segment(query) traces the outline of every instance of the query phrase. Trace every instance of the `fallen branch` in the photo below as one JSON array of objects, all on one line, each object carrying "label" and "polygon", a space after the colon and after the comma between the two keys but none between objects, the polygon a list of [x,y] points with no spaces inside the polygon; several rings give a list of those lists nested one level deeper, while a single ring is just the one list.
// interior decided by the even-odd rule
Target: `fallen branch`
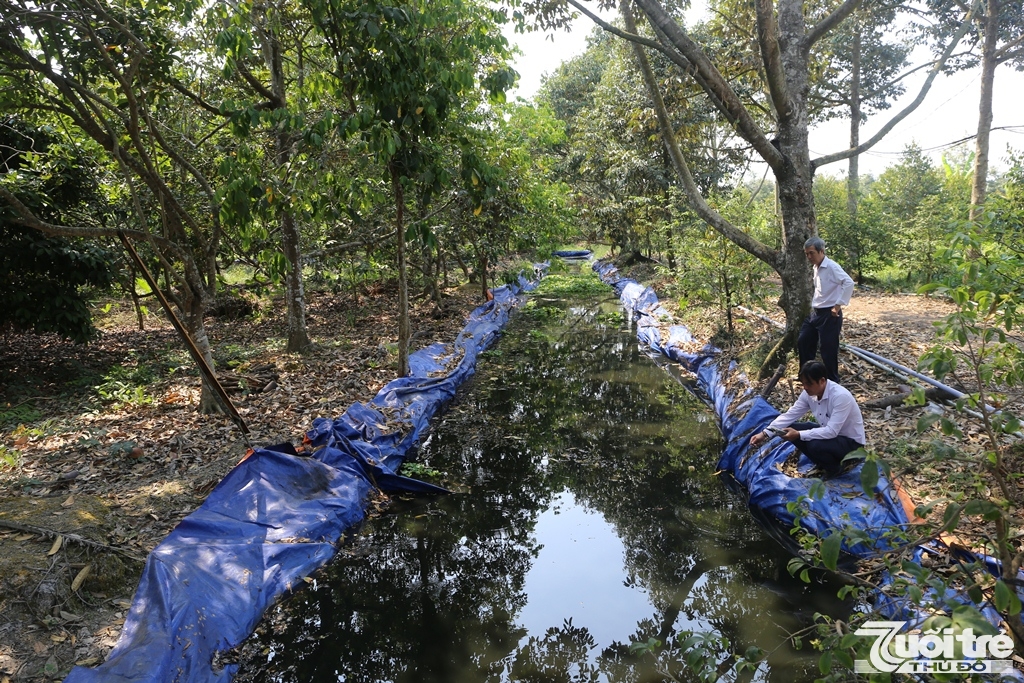
[{"label": "fallen branch", "polygon": [[[876,408],[880,409],[892,406],[902,405],[908,397],[912,396],[912,392],[907,391],[882,397],[864,402],[863,406],[867,408]],[[930,400],[941,401],[952,400],[954,396],[942,389],[935,387],[924,390],[925,397]]]},{"label": "fallen branch", "polygon": [[0,519],[0,527],[22,532],[38,534],[48,538],[55,538],[62,535],[64,540],[119,554],[143,564],[145,560],[121,548],[104,544],[88,539],[76,534],[71,534],[33,525],[27,525]]},{"label": "fallen branch", "polygon": [[760,392],[761,398],[767,398],[774,389],[778,382],[784,374],[786,368],[786,364],[780,364],[771,378]]}]

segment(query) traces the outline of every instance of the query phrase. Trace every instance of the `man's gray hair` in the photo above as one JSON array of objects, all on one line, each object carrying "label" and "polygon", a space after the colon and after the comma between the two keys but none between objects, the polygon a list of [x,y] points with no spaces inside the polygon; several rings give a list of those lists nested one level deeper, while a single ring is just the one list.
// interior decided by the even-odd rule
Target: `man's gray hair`
[{"label": "man's gray hair", "polygon": [[819,252],[825,252],[825,243],[823,239],[817,236],[815,236],[806,240],[804,244],[804,249],[812,248]]}]

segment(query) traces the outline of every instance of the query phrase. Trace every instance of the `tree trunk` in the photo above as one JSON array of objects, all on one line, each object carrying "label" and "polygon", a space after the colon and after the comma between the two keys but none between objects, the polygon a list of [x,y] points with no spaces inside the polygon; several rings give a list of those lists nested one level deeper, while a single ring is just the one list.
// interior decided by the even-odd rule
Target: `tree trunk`
[{"label": "tree trunk", "polygon": [[665,225],[666,257],[668,267],[671,272],[676,272],[676,258],[674,246],[674,235],[673,224],[671,220],[668,220]]},{"label": "tree trunk", "polygon": [[457,243],[453,251],[453,255],[463,274],[467,281],[468,282],[473,282],[474,278],[467,264],[458,251],[458,246]]},{"label": "tree trunk", "polygon": [[443,288],[446,289],[449,287],[449,275],[447,259],[445,256],[444,252],[439,245],[437,252],[438,266],[442,273],[442,278]]},{"label": "tree trunk", "polygon": [[723,291],[723,307],[725,311],[727,319],[727,330],[729,335],[734,335],[734,330],[731,298],[732,294],[727,270],[723,268],[720,273]]},{"label": "tree trunk", "polygon": [[[850,140],[850,148],[856,148],[860,145],[859,132],[861,121],[860,75],[861,69],[861,31],[856,30],[853,38],[850,95],[850,111],[851,117]],[[847,210],[851,236],[857,236],[857,217],[859,197],[859,155],[852,155],[849,160],[847,191]],[[859,252],[856,257],[858,282],[863,282],[863,277],[859,265]]]},{"label": "tree trunk", "polygon": [[[281,231],[283,252],[289,267],[286,277],[286,299],[288,335],[287,352],[301,352],[311,345],[305,317],[306,304],[304,294],[301,253],[299,247],[299,235],[288,198],[281,198],[278,218]],[[259,31],[263,39],[262,51],[267,68],[270,72],[271,89],[276,110],[287,107],[287,100],[282,51],[279,35],[271,28],[268,20],[268,27]],[[277,168],[283,170],[289,168],[292,155],[292,140],[289,132],[281,131],[275,135],[275,153]]]},{"label": "tree trunk", "polygon": [[407,267],[406,260],[404,218],[404,193],[397,170],[392,164],[391,169],[392,184],[395,197],[396,213],[396,241],[397,263],[399,282],[399,328],[398,351],[398,373],[401,378],[409,374],[409,341],[411,336],[410,329]]},{"label": "tree trunk", "polygon": [[789,106],[779,114],[777,147],[786,162],[774,170],[783,220],[781,255],[776,269],[782,280],[782,294],[778,303],[786,315],[786,325],[782,339],[765,360],[760,369],[759,378],[769,377],[782,358],[782,352],[795,348],[800,327],[809,312],[813,292],[812,273],[803,250],[804,241],[817,234],[813,189],[813,173],[808,144],[808,116],[807,97],[809,89],[808,53],[803,47],[803,3],[781,1],[778,6],[779,48]]},{"label": "tree trunk", "polygon": [[812,273],[803,250],[806,239],[817,234],[813,200],[811,188],[813,181],[806,144],[807,130],[805,126],[781,126],[780,148],[793,151],[786,156],[791,160],[800,161],[801,144],[803,152],[803,168],[798,171],[797,164],[789,164],[792,168],[791,172],[777,174],[778,197],[783,219],[782,244],[780,264],[776,269],[782,280],[782,292],[778,304],[785,314],[786,324],[782,339],[776,348],[765,360],[761,368],[762,379],[770,374],[782,359],[782,354],[795,347],[797,337],[803,321],[809,313],[813,290]]},{"label": "tree trunk", "polygon": [[[211,369],[215,369],[215,364],[209,339],[205,330],[204,319],[207,306],[204,299],[187,293],[184,311],[184,324],[194,344]],[[202,383],[201,395],[198,410],[202,414],[224,413],[214,393],[205,380]]]},{"label": "tree trunk", "polygon": [[299,234],[291,211],[285,207],[280,216],[283,250],[289,265],[286,281],[287,316],[288,339],[286,352],[301,352],[311,345],[306,322],[305,311],[306,306],[302,273],[302,263],[299,247]]},{"label": "tree trunk", "polygon": [[478,269],[480,276],[480,280],[482,297],[484,301],[488,300],[488,278],[489,260],[485,251],[481,250],[479,253],[478,262]]},{"label": "tree trunk", "polygon": [[[435,258],[433,249],[428,244],[424,243],[421,250],[421,256],[423,263],[421,270],[424,278],[424,284],[425,292],[439,311],[442,305],[439,281],[438,263]],[[439,245],[437,250],[440,251]]]},{"label": "tree trunk", "polygon": [[[702,88],[712,103],[770,167],[775,176],[778,203],[782,216],[781,245],[775,251],[735,226],[709,206],[699,190],[680,151],[655,78],[640,44],[645,38],[631,38],[645,83],[654,102],[661,132],[690,205],[702,220],[752,255],[771,266],[782,278],[782,295],[778,303],[787,317],[783,337],[761,367],[762,378],[768,376],[795,345],[802,322],[811,308],[811,271],[803,252],[803,242],[817,233],[813,192],[813,173],[808,142],[809,55],[811,46],[856,10],[857,2],[845,2],[808,31],[804,3],[799,0],[758,0],[754,3],[757,16],[757,36],[772,104],[777,116],[777,133],[770,139],[711,60],[671,16],[658,0],[634,0],[650,21],[659,42],[670,49],[664,53]],[[637,36],[630,6],[625,0],[619,4],[625,21],[625,36]],[[901,113],[903,117],[917,105],[927,89],[923,89],[917,100]],[[620,29],[594,18],[613,34]],[[966,30],[964,22],[953,46]],[[574,0],[568,0],[579,10],[583,6]],[[852,152],[843,152],[839,158],[848,158]],[[824,157],[817,162],[834,160]]]},{"label": "tree trunk", "polygon": [[982,213],[987,190],[987,177],[989,162],[989,143],[993,114],[992,106],[993,98],[994,75],[997,64],[996,53],[998,34],[999,0],[987,0],[986,5],[979,105],[979,120],[976,141],[976,147],[973,174],[970,220],[977,221]]}]

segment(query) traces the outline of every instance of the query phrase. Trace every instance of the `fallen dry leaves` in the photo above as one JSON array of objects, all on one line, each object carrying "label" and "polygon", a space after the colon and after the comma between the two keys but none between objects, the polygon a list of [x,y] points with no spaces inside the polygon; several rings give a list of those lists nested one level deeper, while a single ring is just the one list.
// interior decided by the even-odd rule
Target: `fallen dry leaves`
[{"label": "fallen dry leaves", "polygon": [[[146,331],[138,331],[128,304],[116,302],[98,340],[88,345],[75,345],[48,335],[10,335],[0,349],[0,414],[29,417],[21,424],[0,424],[0,455],[17,453],[17,466],[0,463],[0,680],[22,681],[63,677],[73,664],[88,666],[101,662],[116,641],[142,566],[133,559],[143,557],[196,507],[243,455],[248,446],[238,429],[223,416],[198,415],[199,379],[170,326],[158,316],[149,316]],[[215,349],[218,373],[251,431],[249,443],[259,446],[291,441],[297,444],[316,417],[336,417],[355,401],[366,401],[395,376],[397,329],[394,291],[377,286],[354,294],[310,293],[307,319],[315,348],[304,354],[284,354],[283,310],[264,311],[260,320],[209,319],[207,330]],[[480,299],[476,286],[447,290],[443,313],[424,300],[413,307],[413,348],[453,340]],[[112,378],[143,385],[138,401],[101,400],[95,387],[105,382],[116,391]],[[50,536],[4,529],[3,522],[53,530]],[[76,536],[96,544],[87,547],[71,540]],[[103,553],[98,544],[117,550]]]}]

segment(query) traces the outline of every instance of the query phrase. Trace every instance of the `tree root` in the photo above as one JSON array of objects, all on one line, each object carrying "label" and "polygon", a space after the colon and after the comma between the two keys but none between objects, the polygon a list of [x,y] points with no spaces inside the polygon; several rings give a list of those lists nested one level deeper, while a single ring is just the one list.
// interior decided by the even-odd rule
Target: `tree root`
[{"label": "tree root", "polygon": [[137,562],[144,563],[146,558],[137,556],[122,548],[111,546],[88,539],[76,534],[71,534],[33,525],[27,525],[0,519],[0,528],[7,528],[12,530],[41,535],[47,538],[55,538],[62,535],[64,540],[118,554]]},{"label": "tree root", "polygon": [[762,363],[758,371],[757,381],[763,381],[772,375],[779,364],[785,364],[788,359],[788,353],[795,346],[790,334],[785,334],[772,349]]}]

